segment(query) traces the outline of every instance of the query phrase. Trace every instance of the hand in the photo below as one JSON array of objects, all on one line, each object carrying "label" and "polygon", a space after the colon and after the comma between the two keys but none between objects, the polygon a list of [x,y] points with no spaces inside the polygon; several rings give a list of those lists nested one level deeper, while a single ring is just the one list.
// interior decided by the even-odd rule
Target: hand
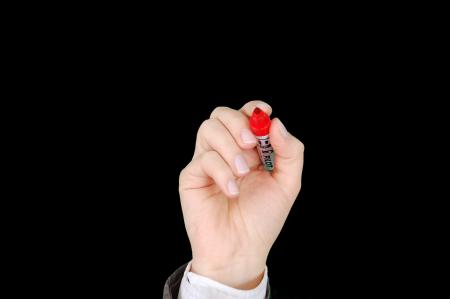
[{"label": "hand", "polygon": [[275,152],[275,167],[272,173],[264,170],[255,147],[256,139],[249,129],[248,118],[256,106],[270,115],[271,107],[262,101],[252,101],[243,106],[239,111],[224,107],[218,107],[212,113],[210,119],[203,122],[198,131],[194,155],[192,160],[180,174],[179,188],[185,226],[191,243],[193,259],[191,271],[235,288],[244,289],[251,289],[257,286],[262,279],[269,251],[281,230],[287,216],[300,190],[304,147],[300,141],[288,133],[279,119],[273,119],[270,130],[270,140]]}]

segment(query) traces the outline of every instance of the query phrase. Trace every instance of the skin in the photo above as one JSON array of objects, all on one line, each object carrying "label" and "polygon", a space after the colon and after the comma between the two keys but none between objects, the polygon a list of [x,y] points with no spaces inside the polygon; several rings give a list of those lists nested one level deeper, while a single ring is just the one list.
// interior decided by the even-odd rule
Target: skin
[{"label": "skin", "polygon": [[[304,147],[298,139],[288,133],[279,119],[273,119],[270,130],[270,140],[275,152],[275,167],[272,174],[264,170],[256,150],[256,140],[249,130],[249,117],[256,106],[271,115],[272,108],[262,101],[253,101],[246,104],[239,110],[223,107],[216,108],[209,119],[203,122],[198,131],[195,150],[192,161],[181,171],[179,179],[179,189],[184,220],[193,255],[191,271],[237,289],[247,290],[255,288],[261,281],[264,273],[267,257],[272,246],[277,237],[300,190]],[[241,163],[236,166],[236,158],[247,163],[248,169]]]}]

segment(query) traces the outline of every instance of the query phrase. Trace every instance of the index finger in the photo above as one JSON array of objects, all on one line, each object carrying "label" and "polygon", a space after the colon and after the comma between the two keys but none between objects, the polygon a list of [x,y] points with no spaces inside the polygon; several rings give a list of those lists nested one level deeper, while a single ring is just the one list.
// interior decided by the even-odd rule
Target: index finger
[{"label": "index finger", "polygon": [[257,107],[264,111],[265,113],[269,115],[272,113],[272,109],[270,105],[262,101],[256,100],[255,101],[251,101],[245,104],[240,110],[243,113],[248,117],[250,117],[253,112],[253,110]]}]

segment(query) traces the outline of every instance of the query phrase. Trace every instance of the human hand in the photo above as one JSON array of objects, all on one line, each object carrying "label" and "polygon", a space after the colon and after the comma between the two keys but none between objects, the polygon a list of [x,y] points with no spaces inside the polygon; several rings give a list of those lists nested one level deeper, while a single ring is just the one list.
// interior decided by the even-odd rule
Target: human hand
[{"label": "human hand", "polygon": [[270,115],[272,108],[262,101],[253,101],[244,105],[239,111],[224,107],[218,107],[212,113],[210,119],[203,122],[198,131],[194,155],[192,161],[180,172],[179,189],[185,225],[191,245],[193,258],[191,271],[238,289],[251,289],[257,286],[262,279],[269,251],[277,237],[300,190],[304,147],[300,141],[288,133],[279,119],[273,119],[270,130],[270,141],[275,152],[275,168],[271,173],[264,170],[255,147],[256,139],[249,129],[249,117],[256,106]]}]

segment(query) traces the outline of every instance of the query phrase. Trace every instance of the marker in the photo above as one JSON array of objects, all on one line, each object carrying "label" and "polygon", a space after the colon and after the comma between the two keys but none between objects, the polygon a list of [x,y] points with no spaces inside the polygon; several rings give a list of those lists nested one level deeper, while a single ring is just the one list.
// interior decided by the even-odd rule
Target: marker
[{"label": "marker", "polygon": [[250,127],[252,131],[255,135],[258,142],[257,147],[260,158],[264,166],[267,171],[272,171],[274,167],[274,151],[270,143],[269,136],[270,125],[271,123],[269,116],[259,108],[255,108],[250,118]]}]

